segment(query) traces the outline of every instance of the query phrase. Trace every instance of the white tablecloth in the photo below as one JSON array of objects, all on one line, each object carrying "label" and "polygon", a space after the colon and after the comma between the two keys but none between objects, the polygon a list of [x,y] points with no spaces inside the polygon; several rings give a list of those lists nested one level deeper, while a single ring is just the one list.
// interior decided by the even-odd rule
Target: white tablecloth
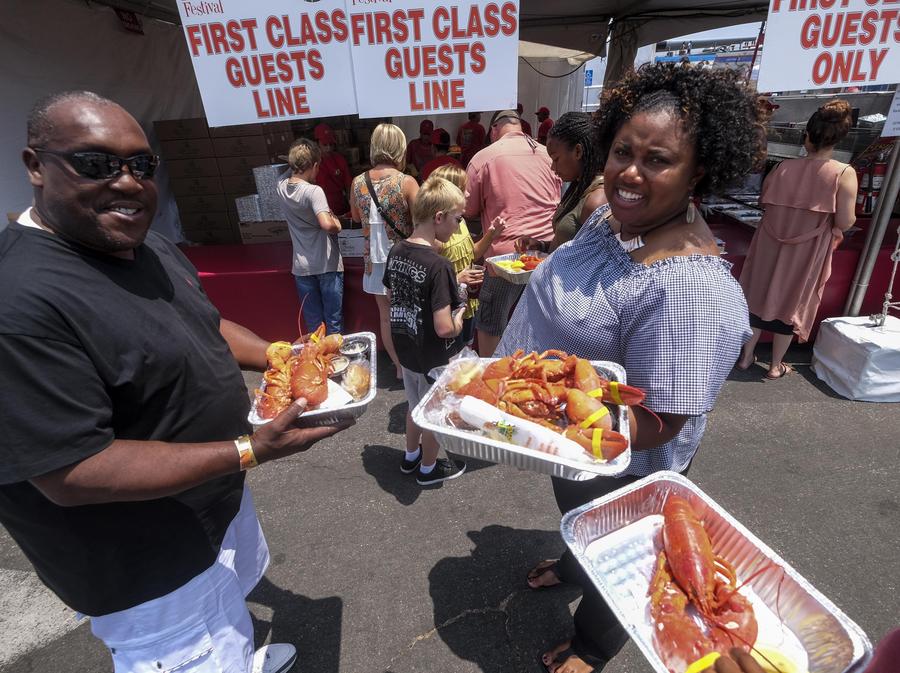
[{"label": "white tablecloth", "polygon": [[836,317],[823,320],[814,348],[813,368],[819,378],[825,382],[839,394],[853,400],[880,402],[900,402],[900,319],[889,315],[883,327],[873,327],[868,317]]}]

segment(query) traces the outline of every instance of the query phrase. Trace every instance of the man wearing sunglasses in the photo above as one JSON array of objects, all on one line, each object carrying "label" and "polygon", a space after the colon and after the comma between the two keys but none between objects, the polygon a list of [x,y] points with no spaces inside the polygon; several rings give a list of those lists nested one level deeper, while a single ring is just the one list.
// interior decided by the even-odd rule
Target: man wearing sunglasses
[{"label": "man wearing sunglasses", "polygon": [[301,401],[251,435],[246,419],[249,405],[240,367],[265,368],[267,342],[221,317],[202,292],[196,272],[174,245],[149,230],[158,197],[153,178],[157,162],[137,121],[117,104],[88,92],[70,92],[49,98],[35,106],[28,120],[28,145],[22,155],[34,193],[34,206],[0,234],[0,387],[0,520],[28,557],[42,581],[73,609],[92,618],[92,631],[109,646],[116,672],[145,670],[190,672],[273,673],[288,670],[297,656],[292,645],[272,645],[254,655],[252,623],[244,599],[265,571],[269,554],[242,471],[258,464],[296,453],[348,426],[298,428],[296,418],[304,406]]}]

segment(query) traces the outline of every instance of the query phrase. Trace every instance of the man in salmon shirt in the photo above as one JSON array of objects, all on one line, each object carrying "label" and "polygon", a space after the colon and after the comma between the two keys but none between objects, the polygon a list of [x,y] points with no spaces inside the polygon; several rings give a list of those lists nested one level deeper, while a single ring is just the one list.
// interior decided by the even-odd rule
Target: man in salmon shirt
[{"label": "man in salmon shirt", "polygon": [[[503,233],[493,241],[484,258],[515,252],[515,240],[525,235],[543,240],[552,238],[552,217],[560,201],[561,182],[552,169],[551,160],[545,147],[523,133],[518,113],[513,110],[501,110],[494,114],[490,128],[491,144],[474,155],[467,167],[467,201],[464,215],[467,219],[479,216],[482,223],[488,223],[501,216],[507,223]],[[525,286],[512,284],[497,276],[486,275],[480,292],[476,326],[478,333],[479,354],[484,358],[492,355],[508,323],[510,311],[518,300]]]},{"label": "man in salmon shirt", "polygon": [[335,151],[336,139],[333,131],[328,124],[320,123],[314,128],[314,136],[320,146],[322,157],[315,183],[322,188],[325,193],[327,202],[333,214],[339,217],[347,215],[350,210],[347,196],[349,192],[352,180],[352,176],[346,160],[342,155]]}]

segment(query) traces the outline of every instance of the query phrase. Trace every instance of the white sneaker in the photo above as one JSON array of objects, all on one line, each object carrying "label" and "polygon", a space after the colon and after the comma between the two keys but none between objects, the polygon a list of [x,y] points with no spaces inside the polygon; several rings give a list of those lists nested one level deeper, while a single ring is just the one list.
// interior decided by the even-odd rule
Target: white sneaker
[{"label": "white sneaker", "polygon": [[286,673],[295,664],[297,657],[297,652],[295,647],[290,644],[283,644],[279,643],[266,645],[257,650],[253,656],[252,669],[252,673]]}]

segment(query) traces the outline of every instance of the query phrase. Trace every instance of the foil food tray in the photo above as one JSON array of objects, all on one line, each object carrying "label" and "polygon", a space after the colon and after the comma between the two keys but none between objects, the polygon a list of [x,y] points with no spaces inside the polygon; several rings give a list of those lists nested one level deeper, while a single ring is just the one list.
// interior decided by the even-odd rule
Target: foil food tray
[{"label": "foil food tray", "polygon": [[[487,258],[486,262],[490,264],[495,274],[499,277],[514,285],[523,285],[527,284],[533,271],[529,271],[511,272],[497,265],[496,262],[509,261],[514,261],[519,259],[521,255],[518,253],[511,253],[503,255],[495,256]],[[547,254],[539,252],[527,253],[546,260]]]},{"label": "foil food tray", "polygon": [[753,604],[759,625],[757,644],[765,653],[778,652],[792,661],[799,673],[860,673],[871,657],[872,645],[862,630],[793,568],[690,481],[676,472],[658,472],[567,513],[561,523],[562,537],[626,630],[656,671],[664,673],[668,670],[654,649],[647,592],[657,554],[661,548],[660,536],[663,506],[669,495],[678,495],[688,500],[701,519],[711,539],[713,550],[734,565],[738,580],[748,582],[741,590]]},{"label": "foil food tray", "polygon": [[[377,374],[376,351],[376,339],[374,333],[368,332],[361,332],[344,335],[344,340],[357,339],[363,339],[367,341],[369,346],[366,358],[370,368],[370,381],[368,393],[359,401],[350,403],[337,409],[309,410],[299,416],[305,426],[314,426],[333,425],[349,419],[357,419],[363,415],[376,394]],[[248,420],[255,428],[268,423],[272,419],[264,419],[257,414],[257,405],[258,401],[255,397],[248,415]],[[293,349],[295,354],[299,353],[303,345],[295,344]],[[265,391],[265,381],[261,386],[261,390]]]},{"label": "foil food tray", "polygon": [[[428,416],[434,417],[442,406],[442,394],[453,373],[453,362],[441,375],[412,412],[413,422],[421,428],[433,432],[440,446],[446,451],[489,462],[507,464],[523,470],[540,473],[576,481],[589,479],[599,475],[614,476],[623,473],[630,463],[631,456],[629,424],[627,410],[624,405],[619,406],[615,414],[617,421],[617,431],[628,439],[628,446],[625,451],[614,459],[605,463],[596,463],[585,453],[585,461],[576,461],[483,436],[480,432],[459,429],[447,424],[432,422]],[[610,380],[626,383],[625,369],[616,363],[605,361],[592,361],[591,363],[599,373]],[[480,360],[485,364],[495,361],[497,357]]]}]

